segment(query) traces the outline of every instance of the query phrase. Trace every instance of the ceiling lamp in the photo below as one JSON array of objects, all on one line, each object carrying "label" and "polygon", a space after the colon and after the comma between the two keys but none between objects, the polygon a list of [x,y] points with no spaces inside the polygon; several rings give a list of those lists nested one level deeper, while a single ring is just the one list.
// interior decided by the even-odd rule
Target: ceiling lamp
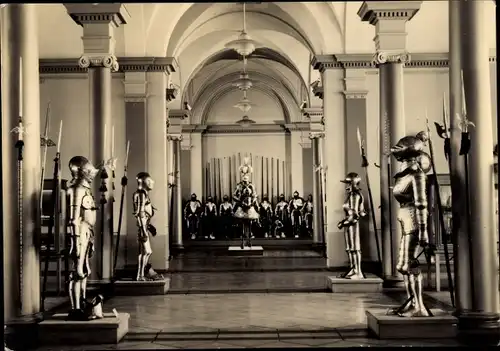
[{"label": "ceiling lamp", "polygon": [[234,50],[243,56],[248,56],[254,52],[256,48],[256,43],[249,35],[246,31],[246,6],[243,2],[243,28],[240,35],[239,35],[238,39],[234,40],[230,42],[225,45],[226,48]]},{"label": "ceiling lamp", "polygon": [[252,107],[253,106],[254,106],[247,97],[246,94],[246,90],[244,90],[244,96],[234,107],[238,108],[244,113],[248,112]]},{"label": "ceiling lamp", "polygon": [[246,66],[247,62],[245,56],[243,56],[243,70],[240,74],[240,75],[239,79],[235,81],[233,85],[237,87],[241,90],[245,91],[251,88],[253,84],[247,72],[246,71]]},{"label": "ceiling lamp", "polygon": [[236,122],[238,124],[242,127],[249,127],[251,125],[256,123],[255,121],[250,119],[247,115],[244,115],[242,119]]}]

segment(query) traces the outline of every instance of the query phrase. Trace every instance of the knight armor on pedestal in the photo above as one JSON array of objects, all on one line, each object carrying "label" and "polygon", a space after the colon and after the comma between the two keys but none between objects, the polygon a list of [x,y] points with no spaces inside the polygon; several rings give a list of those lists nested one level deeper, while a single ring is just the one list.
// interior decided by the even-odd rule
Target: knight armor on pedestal
[{"label": "knight armor on pedestal", "polygon": [[241,247],[242,249],[246,246],[251,247],[251,241],[252,235],[251,230],[253,222],[259,219],[259,215],[256,209],[258,205],[257,202],[257,193],[255,187],[250,181],[249,174],[253,171],[251,166],[248,164],[249,159],[245,157],[244,164],[240,166],[241,178],[241,182],[237,184],[236,190],[234,191],[233,198],[235,202],[234,213],[234,217],[239,220],[242,226]]},{"label": "knight armor on pedestal", "polygon": [[151,220],[155,213],[155,209],[151,202],[149,192],[154,188],[154,181],[148,172],[141,172],[136,175],[137,189],[133,194],[133,214],[136,219],[136,222],[138,230],[138,245],[139,249],[138,258],[138,265],[136,279],[138,281],[161,280],[165,277],[156,273],[148,263],[152,252],[150,236],[156,236],[156,228],[151,224]]},{"label": "knight armor on pedestal", "polygon": [[196,239],[199,233],[199,225],[200,221],[203,211],[203,207],[201,202],[197,199],[197,195],[193,193],[190,200],[186,205],[184,209],[184,219],[186,222],[186,226],[191,236],[191,239],[194,240]]},{"label": "knight armor on pedestal", "polygon": [[204,232],[203,234],[205,239],[209,239],[214,240],[215,238],[216,225],[217,217],[217,207],[213,200],[211,196],[208,196],[204,208]]},{"label": "knight armor on pedestal", "polygon": [[261,227],[265,238],[268,238],[272,236],[271,228],[272,228],[273,211],[272,206],[267,195],[264,195],[259,207],[259,212],[261,223]]},{"label": "knight armor on pedestal", "polygon": [[428,214],[428,207],[426,191],[427,173],[431,167],[430,156],[424,152],[424,141],[414,136],[406,136],[399,140],[397,144],[391,148],[391,153],[400,164],[400,171],[394,176],[395,180],[393,194],[400,206],[398,212],[398,220],[400,224],[402,234],[396,269],[403,275],[409,303],[393,311],[401,316],[414,317],[429,316],[429,312],[423,302],[422,294],[423,288],[421,271],[419,265],[417,252],[420,246],[425,250],[426,255],[430,260],[433,253],[429,251],[429,240],[427,228]]},{"label": "knight armor on pedestal", "polygon": [[313,230],[313,199],[311,194],[310,194],[303,208],[303,220],[305,224],[305,228],[309,236],[312,236]]},{"label": "knight armor on pedestal", "polygon": [[70,235],[71,241],[69,255],[72,262],[71,271],[69,277],[69,294],[71,305],[71,310],[68,315],[68,320],[77,320],[82,321],[103,318],[102,309],[102,296],[99,295],[91,301],[87,301],[87,279],[91,272],[90,259],[94,251],[94,228],[96,221],[96,214],[97,208],[91,189],[92,183],[99,170],[92,165],[87,158],[80,156],[74,156],[69,162],[69,167],[72,179],[68,188],[67,193],[69,197],[70,210],[69,217]]},{"label": "knight armor on pedestal", "polygon": [[301,233],[302,225],[302,214],[305,203],[304,199],[300,195],[298,191],[293,192],[293,197],[290,201],[288,207],[289,215],[290,215],[293,234],[295,238],[299,238]]},{"label": "knight armor on pedestal", "polygon": [[227,239],[232,238],[233,220],[233,206],[229,199],[229,195],[223,195],[223,201],[219,207],[219,216],[221,223],[221,228],[224,235]]},{"label": "knight armor on pedestal", "polygon": [[359,219],[366,216],[364,205],[364,199],[359,186],[361,179],[357,173],[351,172],[340,182],[346,183],[346,191],[347,195],[343,207],[346,217],[341,220],[338,224],[338,229],[344,229],[346,250],[349,260],[349,271],[342,277],[349,279],[363,279],[364,277],[361,267],[361,263],[362,259],[361,254],[361,250],[359,224]]},{"label": "knight armor on pedestal", "polygon": [[285,227],[287,219],[288,209],[288,204],[285,200],[285,195],[280,193],[279,201],[276,205],[275,210],[275,230],[274,230],[276,238],[286,238],[285,231]]}]

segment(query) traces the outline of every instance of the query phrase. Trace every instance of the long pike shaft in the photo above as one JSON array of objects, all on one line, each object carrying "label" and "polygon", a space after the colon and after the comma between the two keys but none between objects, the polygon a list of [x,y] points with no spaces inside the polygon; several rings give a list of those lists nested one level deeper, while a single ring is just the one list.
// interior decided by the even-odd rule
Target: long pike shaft
[{"label": "long pike shaft", "polygon": [[377,225],[376,221],[374,204],[373,197],[371,189],[370,181],[368,171],[368,170],[365,166],[365,175],[367,186],[368,195],[369,197],[370,209],[375,238],[376,241],[377,255],[380,264],[382,263],[380,245],[378,234]]}]

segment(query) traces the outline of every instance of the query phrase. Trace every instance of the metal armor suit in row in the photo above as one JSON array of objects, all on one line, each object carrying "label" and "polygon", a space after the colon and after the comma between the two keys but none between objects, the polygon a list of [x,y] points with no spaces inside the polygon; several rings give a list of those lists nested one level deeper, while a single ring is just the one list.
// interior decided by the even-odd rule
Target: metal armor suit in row
[{"label": "metal armor suit in row", "polygon": [[428,248],[429,240],[427,228],[428,214],[428,208],[426,191],[427,173],[430,169],[430,156],[423,151],[424,141],[414,136],[406,136],[399,140],[397,144],[391,148],[391,153],[401,165],[400,171],[394,176],[395,180],[393,194],[400,206],[398,213],[398,220],[401,226],[402,236],[399,249],[399,255],[396,268],[404,276],[406,290],[411,303],[396,311],[399,315],[412,317],[429,316],[429,313],[423,302],[422,294],[423,288],[421,271],[419,267],[417,251],[419,247]]},{"label": "metal armor suit in row", "polygon": [[288,204],[285,200],[285,195],[280,193],[279,201],[276,205],[275,210],[275,217],[276,219],[274,225],[275,237],[277,238],[281,237],[282,238],[286,238],[285,231],[285,224],[287,223],[288,213]]},{"label": "metal armor suit in row", "polygon": [[340,181],[346,184],[346,190],[347,196],[343,207],[346,217],[338,223],[338,229],[344,229],[346,250],[349,260],[349,271],[342,277],[349,279],[363,279],[364,277],[361,267],[362,258],[361,253],[360,233],[359,226],[359,219],[366,216],[364,205],[364,199],[359,187],[361,180],[360,176],[356,173],[352,172],[346,175],[345,179]]},{"label": "metal armor suit in row", "polygon": [[96,213],[97,209],[91,188],[93,181],[99,170],[92,165],[87,158],[80,156],[74,156],[69,163],[69,167],[72,179],[68,188],[67,193],[69,197],[70,208],[69,221],[71,242],[69,254],[72,262],[72,266],[69,278],[69,295],[72,308],[68,315],[68,319],[73,320],[89,320],[99,318],[103,318],[102,311],[102,296],[99,295],[90,302],[86,300],[87,279],[91,272],[90,259],[94,250],[94,228],[96,221]]},{"label": "metal armor suit in row", "polygon": [[261,220],[261,224],[264,234],[264,238],[268,238],[272,235],[271,230],[272,226],[273,212],[272,205],[269,201],[267,194],[263,196],[263,197],[259,207],[259,215]]},{"label": "metal armor suit in row", "polygon": [[201,216],[203,211],[203,207],[201,202],[197,199],[197,195],[193,193],[190,200],[186,205],[184,209],[184,219],[186,222],[186,226],[188,230],[191,235],[192,240],[196,239],[199,232],[199,225]]},{"label": "metal armor suit in row", "polygon": [[288,207],[289,215],[290,215],[293,234],[295,238],[299,238],[302,226],[302,216],[303,208],[305,204],[305,200],[301,197],[298,191],[293,192],[293,197],[290,201]]},{"label": "metal armor suit in row", "polygon": [[204,220],[205,224],[204,229],[204,234],[205,239],[209,238],[213,240],[215,237],[216,228],[218,212],[217,214],[217,207],[213,200],[212,196],[208,196],[204,208]]},{"label": "metal armor suit in row", "polygon": [[154,188],[154,181],[148,172],[141,172],[136,175],[137,185],[137,189],[133,194],[133,214],[136,219],[136,223],[138,228],[138,243],[139,247],[138,262],[138,266],[136,278],[137,281],[162,280],[163,276],[156,273],[151,267],[148,269],[148,265],[149,259],[152,253],[151,242],[149,235],[156,236],[156,228],[150,223],[154,213],[155,209],[150,200],[149,193]]},{"label": "metal armor suit in row", "polygon": [[313,200],[312,195],[308,195],[308,198],[303,208],[303,217],[305,224],[307,234],[312,235],[313,227],[313,211],[314,209],[313,204]]},{"label": "metal armor suit in row", "polygon": [[246,246],[251,247],[251,240],[252,236],[251,229],[253,222],[259,219],[259,215],[256,209],[257,205],[257,194],[254,185],[249,180],[249,175],[242,173],[242,180],[237,186],[233,196],[235,202],[234,213],[234,217],[239,220],[242,226],[241,243],[241,249]]},{"label": "metal armor suit in row", "polygon": [[229,199],[229,195],[223,195],[223,201],[219,207],[219,213],[221,221],[221,228],[226,238],[232,238],[233,214],[233,206]]}]

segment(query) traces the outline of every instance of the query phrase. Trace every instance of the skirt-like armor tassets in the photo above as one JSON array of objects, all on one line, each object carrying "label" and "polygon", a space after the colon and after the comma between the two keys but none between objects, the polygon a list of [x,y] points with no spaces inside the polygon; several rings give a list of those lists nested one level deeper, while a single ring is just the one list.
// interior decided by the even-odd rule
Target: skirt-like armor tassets
[{"label": "skirt-like armor tassets", "polygon": [[259,219],[259,215],[257,211],[255,210],[253,206],[246,210],[246,211],[241,207],[238,208],[234,214],[234,217],[240,219],[250,219],[255,220]]},{"label": "skirt-like armor tassets", "polygon": [[417,273],[412,271],[418,268],[418,259],[417,261],[419,243],[418,232],[418,224],[416,216],[416,208],[413,206],[407,206],[399,209],[398,216],[398,220],[401,226],[402,237],[401,238],[396,269],[403,274]]}]

